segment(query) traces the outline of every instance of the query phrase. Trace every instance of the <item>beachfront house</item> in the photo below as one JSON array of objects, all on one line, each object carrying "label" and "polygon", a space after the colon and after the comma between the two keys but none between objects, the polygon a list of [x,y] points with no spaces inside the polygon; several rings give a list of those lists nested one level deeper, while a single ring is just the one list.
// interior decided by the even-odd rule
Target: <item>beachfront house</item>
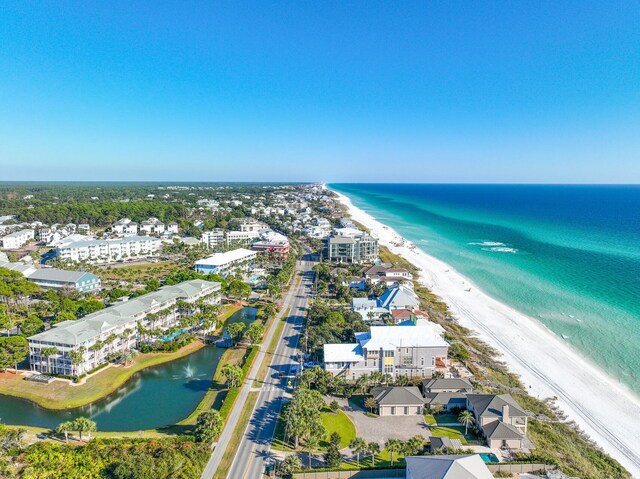
[{"label": "beachfront house", "polygon": [[158,290],[112,306],[73,321],[64,321],[54,325],[51,329],[29,337],[29,361],[31,370],[42,373],[77,376],[87,373],[105,363],[111,354],[124,352],[137,346],[140,342],[171,339],[179,330],[166,337],[158,337],[155,333],[177,327],[181,319],[194,313],[196,308],[188,305],[201,301],[210,304],[219,304],[221,283],[198,280],[191,280],[175,285],[162,287]]},{"label": "beachfront house", "polygon": [[510,394],[466,394],[466,408],[473,413],[476,424],[482,431],[490,448],[501,448],[520,449],[526,446],[526,436],[528,421],[528,415]]},{"label": "beachfront house", "polygon": [[335,376],[341,377],[347,380],[355,380],[362,375],[378,372],[396,377],[403,376],[414,378],[430,377],[436,370],[445,371],[448,363],[447,356],[449,344],[443,339],[442,328],[433,323],[423,325],[405,326],[372,326],[369,332],[355,333],[356,342],[345,344],[324,344],[324,368]]},{"label": "beachfront house", "polygon": [[[399,285],[394,285],[386,290],[379,298],[372,299],[362,298],[353,298],[352,303],[352,310],[362,316],[363,320],[376,320],[385,315],[393,316],[393,311],[400,310],[417,311],[420,305],[420,301],[417,295],[409,288]],[[412,319],[410,315],[407,319]]]}]

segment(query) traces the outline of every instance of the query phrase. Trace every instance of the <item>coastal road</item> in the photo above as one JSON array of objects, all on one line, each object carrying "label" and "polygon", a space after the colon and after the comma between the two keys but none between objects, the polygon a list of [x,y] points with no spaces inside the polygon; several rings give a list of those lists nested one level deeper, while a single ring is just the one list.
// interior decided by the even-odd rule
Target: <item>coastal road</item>
[{"label": "coastal road", "polygon": [[[282,310],[284,314],[290,308],[282,334],[270,363],[264,383],[256,381],[259,368],[263,361],[269,359],[266,355],[266,349],[270,343],[276,328],[274,323],[263,343],[262,348],[247,378],[216,447],[202,475],[202,479],[211,479],[225,454],[235,454],[227,479],[258,479],[264,471],[266,459],[270,457],[270,450],[278,415],[289,394],[286,389],[286,379],[279,379],[279,372],[287,373],[296,362],[295,357],[304,319],[304,315],[309,297],[312,280],[312,262],[303,260],[298,263],[298,269],[302,274],[302,278],[298,286],[293,288],[287,293]],[[226,451],[230,439],[251,390],[260,392],[249,422],[245,430],[237,451]],[[279,315],[275,321],[281,320]]]}]

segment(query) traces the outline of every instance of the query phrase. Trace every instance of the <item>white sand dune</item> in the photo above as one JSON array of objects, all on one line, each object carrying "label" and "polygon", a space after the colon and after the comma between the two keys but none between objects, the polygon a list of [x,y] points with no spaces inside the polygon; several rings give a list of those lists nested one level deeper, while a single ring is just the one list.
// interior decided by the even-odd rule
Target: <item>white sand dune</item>
[{"label": "white sand dune", "polygon": [[505,305],[483,293],[468,279],[443,262],[429,255],[365,212],[354,206],[346,196],[338,194],[341,202],[348,208],[352,218],[369,228],[382,244],[409,261],[421,270],[420,279],[422,283],[446,302],[461,324],[476,332],[478,336],[499,351],[511,370],[519,374],[532,395],[540,398],[557,397],[557,405],[609,454],[616,459],[636,477],[640,477],[640,398],[631,390],[579,355],[560,338],[535,320]]}]

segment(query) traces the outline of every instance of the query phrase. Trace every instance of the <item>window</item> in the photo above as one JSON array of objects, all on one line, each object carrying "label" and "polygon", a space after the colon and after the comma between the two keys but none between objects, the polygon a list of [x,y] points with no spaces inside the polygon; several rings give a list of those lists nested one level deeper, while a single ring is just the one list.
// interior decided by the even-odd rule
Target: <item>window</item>
[{"label": "window", "polygon": [[396,414],[396,410],[395,406],[393,406],[389,409],[391,409],[391,415],[395,415]]},{"label": "window", "polygon": [[404,409],[404,415],[409,415],[409,407],[405,406]]}]

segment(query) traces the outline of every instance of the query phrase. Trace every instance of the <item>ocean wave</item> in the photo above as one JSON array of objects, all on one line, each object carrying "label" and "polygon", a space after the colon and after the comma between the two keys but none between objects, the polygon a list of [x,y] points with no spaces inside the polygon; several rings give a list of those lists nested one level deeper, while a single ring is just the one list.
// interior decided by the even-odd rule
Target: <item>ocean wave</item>
[{"label": "ocean wave", "polygon": [[475,245],[491,247],[497,247],[506,246],[506,244],[501,242],[487,241],[483,241],[485,242],[470,242],[467,244],[471,245]]},{"label": "ocean wave", "polygon": [[481,248],[484,251],[498,252],[509,253],[514,254],[518,252],[518,250],[514,248],[503,246],[499,247]]}]

